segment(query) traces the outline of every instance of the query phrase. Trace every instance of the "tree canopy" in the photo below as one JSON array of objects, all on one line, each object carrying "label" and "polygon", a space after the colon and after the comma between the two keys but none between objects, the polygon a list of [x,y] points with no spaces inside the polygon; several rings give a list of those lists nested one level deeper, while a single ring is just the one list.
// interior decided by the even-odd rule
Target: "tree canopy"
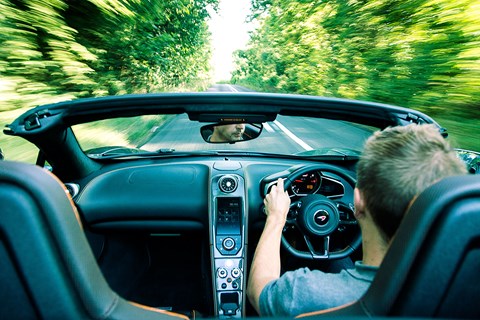
[{"label": "tree canopy", "polygon": [[210,59],[209,33],[206,21],[208,14],[207,6],[216,8],[218,0],[173,0],[169,1],[143,0],[0,0],[0,93],[1,111],[79,97],[160,91],[209,81]]},{"label": "tree canopy", "polygon": [[247,49],[236,52],[236,69],[233,74],[232,81],[248,85],[258,90],[332,96],[383,102],[422,110],[434,116],[447,110],[452,115],[480,117],[480,19],[480,2],[476,0],[414,0],[410,1],[392,0],[252,0],[252,19],[257,19],[261,26],[253,33]]},{"label": "tree canopy", "polygon": [[[468,147],[480,151],[480,139],[470,136],[477,130],[480,111],[480,0],[251,0],[252,10],[251,19],[258,21],[259,28],[252,32],[248,47],[235,53],[236,68],[231,82],[246,85],[256,90],[340,97],[389,103],[423,111],[437,119],[446,120],[449,129],[457,127],[460,134],[470,141]],[[210,36],[207,25],[210,7],[218,9],[218,0],[0,0],[0,112],[75,98],[118,94],[184,90],[207,87],[210,83]]]}]

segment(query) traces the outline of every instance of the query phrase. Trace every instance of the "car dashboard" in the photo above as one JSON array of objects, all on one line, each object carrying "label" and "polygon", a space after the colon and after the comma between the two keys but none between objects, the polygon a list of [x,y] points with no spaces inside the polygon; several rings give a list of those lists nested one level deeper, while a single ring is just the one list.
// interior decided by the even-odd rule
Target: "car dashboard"
[{"label": "car dashboard", "polygon": [[[71,193],[80,213],[87,235],[100,266],[111,286],[120,294],[131,300],[170,310],[198,310],[208,316],[241,318],[252,313],[246,298],[246,282],[249,264],[265,221],[263,199],[269,188],[278,178],[294,177],[288,190],[293,203],[310,194],[320,194],[353,208],[353,184],[342,177],[344,173],[353,176],[354,160],[327,165],[336,170],[323,171],[318,169],[318,162],[301,160],[247,157],[200,158],[194,159],[162,159],[160,163],[153,159],[117,162],[113,161],[97,172],[81,180],[65,183]],[[182,273],[175,285],[187,287],[183,294],[195,294],[188,288],[194,285],[204,293],[202,298],[169,297],[165,306],[160,293],[164,277],[175,277],[176,272]],[[149,252],[143,257],[139,254],[143,251]],[[152,272],[163,275],[151,276]],[[158,245],[166,240],[167,245]],[[164,259],[165,254],[173,259]],[[351,211],[349,219],[354,219]],[[129,279],[119,279],[125,275]]]}]

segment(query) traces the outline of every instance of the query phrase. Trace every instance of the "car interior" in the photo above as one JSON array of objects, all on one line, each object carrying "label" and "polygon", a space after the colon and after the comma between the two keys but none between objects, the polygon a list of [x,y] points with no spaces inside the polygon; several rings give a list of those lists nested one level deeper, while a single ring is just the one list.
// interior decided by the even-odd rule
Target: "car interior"
[{"label": "car interior", "polygon": [[[81,99],[40,106],[23,113],[4,129],[5,134],[26,139],[39,149],[36,166],[0,160],[0,210],[3,264],[0,318],[71,318],[114,319],[172,317],[238,319],[258,316],[245,294],[250,265],[266,220],[263,199],[278,179],[282,178],[292,201],[283,232],[281,251],[282,272],[304,267],[338,273],[337,261],[347,258],[357,262],[362,256],[360,229],[354,215],[355,168],[364,140],[375,131],[391,126],[413,123],[434,125],[445,138],[448,132],[427,115],[410,109],[367,102],[308,96],[252,93],[232,94],[152,94]],[[313,316],[351,315],[362,317],[416,316],[421,317],[479,316],[471,307],[479,296],[477,287],[466,287],[476,279],[478,243],[479,175],[473,174],[441,183],[419,197],[411,208],[371,288],[361,300],[353,305]],[[143,133],[141,146],[107,144],[96,147],[83,143],[77,127],[99,121],[125,119],[136,130],[144,115],[155,117]],[[239,142],[209,143],[208,138],[218,125],[243,124],[248,137]],[[285,123],[314,147],[304,148],[280,127]],[[470,169],[478,166],[479,153],[465,152],[462,156]],[[94,130],[93,140],[102,140],[98,128],[112,127],[103,123]],[[126,122],[113,127],[124,132]]]},{"label": "car interior", "polygon": [[[218,320],[315,318],[339,319],[480,319],[480,77],[480,0],[0,0],[0,319],[137,320],[211,319]],[[431,133],[425,138],[407,133],[412,129]],[[407,131],[389,138],[389,127]],[[439,175],[464,174],[437,181]],[[384,148],[374,145],[386,137]],[[448,156],[448,164],[442,165],[442,155]]]},{"label": "car interior", "polygon": [[[107,283],[96,260],[85,235],[71,199],[60,181],[47,171],[33,165],[2,161],[0,167],[1,231],[2,291],[1,318],[19,317],[24,318],[113,319],[146,319],[187,318],[179,314],[130,302],[122,298]],[[400,228],[372,286],[361,300],[351,305],[331,311],[302,315],[316,317],[345,316],[349,315],[368,317],[396,316],[427,318],[478,318],[480,314],[476,305],[480,297],[478,287],[480,260],[480,175],[471,175],[467,177],[451,177],[443,180],[427,189],[415,200]],[[194,268],[186,267],[177,271],[190,282],[196,274]],[[220,204],[221,208],[238,208],[238,203],[232,200]],[[174,255],[169,253],[155,258],[162,259],[181,259],[181,254]],[[171,292],[170,287],[159,288],[166,300]],[[124,263],[121,253],[116,252],[118,260],[107,262],[120,264]],[[123,274],[124,281],[133,281],[134,274]],[[226,224],[222,227],[228,228],[230,233],[234,233],[235,226]],[[185,242],[185,246],[197,249],[197,244]],[[226,244],[225,239],[217,241],[226,247],[235,243]],[[242,267],[235,265],[224,265],[224,269]],[[181,263],[187,264],[192,263],[184,258]],[[160,265],[163,261],[151,261]],[[171,279],[173,287],[176,279]],[[195,283],[190,290],[195,290]]]}]

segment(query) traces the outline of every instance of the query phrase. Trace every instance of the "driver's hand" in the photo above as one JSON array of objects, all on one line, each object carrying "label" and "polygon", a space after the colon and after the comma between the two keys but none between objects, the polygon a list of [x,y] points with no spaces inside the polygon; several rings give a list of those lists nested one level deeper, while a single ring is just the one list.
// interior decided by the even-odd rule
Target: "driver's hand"
[{"label": "driver's hand", "polygon": [[284,183],[283,179],[279,178],[276,185],[272,186],[270,191],[265,198],[264,201],[268,221],[276,223],[280,223],[283,226],[286,220],[287,215],[289,211],[291,201],[287,191],[284,190]]}]

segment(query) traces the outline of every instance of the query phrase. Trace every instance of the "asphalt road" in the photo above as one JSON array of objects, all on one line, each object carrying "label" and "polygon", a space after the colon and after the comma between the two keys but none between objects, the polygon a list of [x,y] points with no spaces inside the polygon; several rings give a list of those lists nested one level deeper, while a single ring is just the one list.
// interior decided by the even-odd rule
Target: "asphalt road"
[{"label": "asphalt road", "polygon": [[[223,150],[244,150],[274,153],[290,154],[322,148],[352,148],[360,151],[364,142],[371,132],[362,127],[356,126],[346,122],[312,118],[306,119],[302,117],[297,118],[280,116],[273,122],[265,123],[264,128],[259,138],[251,141],[233,144],[209,144],[204,142],[200,134],[200,127],[205,124],[191,122],[186,115],[179,115],[173,117],[169,122],[159,128],[152,138],[143,148],[149,150],[157,150],[163,148],[172,148],[178,151]],[[249,90],[240,86],[224,84],[218,84],[211,87],[208,91],[215,92],[248,92]]]}]

